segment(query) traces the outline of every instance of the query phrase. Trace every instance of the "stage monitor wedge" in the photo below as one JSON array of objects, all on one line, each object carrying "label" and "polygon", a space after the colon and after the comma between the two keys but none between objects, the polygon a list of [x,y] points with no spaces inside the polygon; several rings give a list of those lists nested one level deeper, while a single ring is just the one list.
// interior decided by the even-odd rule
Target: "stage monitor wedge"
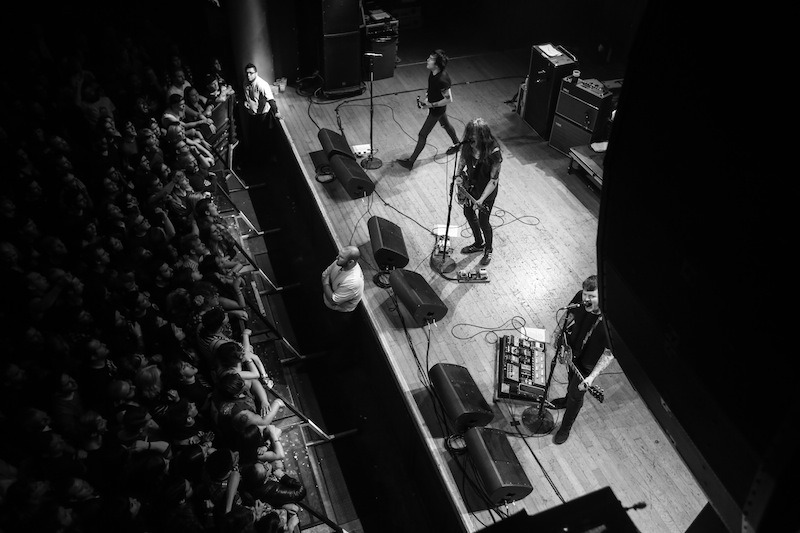
[{"label": "stage monitor wedge", "polygon": [[510,443],[507,436],[503,430],[484,427],[474,427],[467,430],[464,436],[468,453],[473,462],[481,480],[487,498],[496,506],[520,500],[532,492],[533,488]]},{"label": "stage monitor wedge", "polygon": [[386,219],[376,216],[372,216],[368,221],[368,228],[372,250],[376,262],[380,269],[401,268],[405,266],[410,262],[401,227],[396,224]]},{"label": "stage monitor wedge", "polygon": [[404,305],[418,325],[422,326],[430,322],[440,320],[446,315],[448,308],[421,275],[415,272],[403,269],[396,269],[391,271],[389,281],[392,288],[399,301]]},{"label": "stage monitor wedge", "polygon": [[447,363],[437,363],[428,372],[429,378],[449,420],[454,424],[456,433],[460,434],[472,427],[485,426],[493,420],[494,414],[491,407],[484,398],[468,369],[459,365]]},{"label": "stage monitor wedge", "polygon": [[334,175],[339,181],[352,199],[358,199],[371,195],[374,190],[375,186],[372,181],[361,166],[353,159],[337,154],[330,159],[332,171]]},{"label": "stage monitor wedge", "polygon": [[356,158],[349,145],[347,140],[344,136],[329,129],[323,128],[318,131],[318,138],[325,154],[329,161],[331,160],[334,155],[340,155],[354,159]]}]

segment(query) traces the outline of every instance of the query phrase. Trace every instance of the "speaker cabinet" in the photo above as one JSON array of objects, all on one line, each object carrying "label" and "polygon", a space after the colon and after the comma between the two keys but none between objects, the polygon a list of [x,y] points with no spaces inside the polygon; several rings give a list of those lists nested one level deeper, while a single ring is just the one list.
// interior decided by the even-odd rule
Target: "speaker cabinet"
[{"label": "speaker cabinet", "polygon": [[482,427],[473,427],[464,434],[468,453],[473,462],[482,482],[485,491],[490,501],[496,506],[522,499],[532,491],[532,486],[509,442],[505,433],[501,430]]},{"label": "speaker cabinet", "polygon": [[559,97],[556,109],[556,114],[565,117],[589,131],[598,131],[603,128],[610,115],[611,101],[611,91],[605,92],[601,96],[597,97],[581,90],[581,84],[588,80],[581,80],[578,85],[565,80],[562,84],[562,89],[559,93]]},{"label": "speaker cabinet", "polygon": [[327,35],[332,34],[347,33],[360,30],[359,29],[362,24],[362,15],[358,0],[322,0],[322,12],[323,34]]},{"label": "speaker cabinet", "polygon": [[552,127],[549,145],[567,155],[571,147],[587,145],[602,140],[606,133],[612,105],[612,93],[599,81],[595,79],[582,79],[574,82],[570,76],[562,81]]},{"label": "speaker cabinet", "polygon": [[372,250],[376,261],[380,269],[395,268],[401,268],[405,266],[409,263],[409,259],[403,236],[402,229],[396,224],[383,218],[376,216],[372,216],[368,221],[368,228]]},{"label": "speaker cabinet", "polygon": [[425,325],[427,322],[439,320],[445,316],[448,310],[446,306],[421,275],[415,272],[403,269],[391,270],[389,278],[390,284],[399,301],[404,305],[419,326]]},{"label": "speaker cabinet", "polygon": [[[370,51],[382,54],[382,57],[373,58],[372,64],[373,80],[385,79],[393,77],[396,65],[397,47],[398,42],[397,37],[382,37],[369,41],[369,47]],[[369,81],[370,65],[370,58],[365,58],[365,79]]]},{"label": "speaker cabinet", "polygon": [[368,196],[374,191],[374,184],[364,170],[354,159],[340,155],[334,155],[330,160],[332,170],[334,175],[339,181],[345,189],[351,198],[356,199]]},{"label": "speaker cabinet", "polygon": [[[562,79],[574,70],[579,68],[578,64],[564,48],[548,44],[534,45],[532,49],[526,88],[524,92],[525,101],[522,105],[523,119],[545,140],[549,139],[554,114]],[[555,50],[558,54],[553,56],[548,52]]]},{"label": "speaker cabinet", "polygon": [[360,32],[356,30],[351,32],[324,35],[323,40],[323,92],[327,95],[337,95],[354,94],[360,92],[361,86],[361,39]]},{"label": "speaker cabinet", "polygon": [[319,130],[318,134],[318,138],[325,154],[329,161],[334,155],[341,155],[355,160],[355,155],[353,154],[348,142],[345,137],[329,129],[324,128]]},{"label": "speaker cabinet", "polygon": [[435,365],[429,370],[428,375],[449,420],[454,423],[455,431],[460,434],[471,427],[484,426],[491,422],[494,417],[491,407],[486,401],[477,386],[468,370],[462,366],[446,363],[440,363]]},{"label": "speaker cabinet", "polygon": [[374,81],[393,77],[396,63],[399,29],[399,22],[394,18],[387,21],[365,25],[365,49],[375,53],[381,54],[381,57],[370,58],[364,57],[364,80],[370,80],[370,59],[372,59],[372,66]]},{"label": "speaker cabinet", "polygon": [[549,145],[566,155],[569,153],[569,149],[575,146],[589,145],[592,141],[593,133],[584,129],[567,119],[559,115],[555,115],[553,122]]}]

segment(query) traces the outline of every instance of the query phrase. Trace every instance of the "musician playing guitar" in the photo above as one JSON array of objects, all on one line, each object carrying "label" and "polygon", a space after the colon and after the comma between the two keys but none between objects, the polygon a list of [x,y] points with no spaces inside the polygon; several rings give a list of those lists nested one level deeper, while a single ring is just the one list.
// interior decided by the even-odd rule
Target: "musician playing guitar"
[{"label": "musician playing guitar", "polygon": [[[566,409],[561,424],[554,438],[555,444],[562,444],[567,440],[574,422],[583,404],[585,393],[591,386],[593,395],[598,399],[602,399],[602,392],[598,395],[593,383],[597,377],[614,359],[606,333],[600,308],[596,274],[584,279],[581,291],[577,292],[570,303],[569,315],[563,322],[567,329],[564,339],[569,349],[561,351],[561,357],[571,356],[573,365],[570,366],[566,397],[554,399],[551,403],[558,409]],[[560,328],[554,332],[553,338],[556,342],[563,336]],[[575,308],[571,308],[573,304],[580,304]]]},{"label": "musician playing guitar", "polygon": [[459,201],[463,206],[463,210],[474,237],[474,243],[463,248],[460,252],[467,254],[483,251],[484,255],[480,262],[481,265],[488,265],[492,257],[493,234],[490,219],[491,210],[498,193],[498,185],[502,156],[498,142],[493,136],[489,127],[483,119],[478,118],[466,124],[457,167],[460,176],[455,181],[459,188]]}]

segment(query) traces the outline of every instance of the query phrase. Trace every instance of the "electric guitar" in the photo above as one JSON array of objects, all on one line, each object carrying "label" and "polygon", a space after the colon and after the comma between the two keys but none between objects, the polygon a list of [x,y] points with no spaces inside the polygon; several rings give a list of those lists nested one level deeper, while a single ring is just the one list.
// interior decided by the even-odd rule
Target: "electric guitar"
[{"label": "electric guitar", "polygon": [[475,198],[468,192],[472,189],[472,185],[468,176],[465,172],[461,172],[460,175],[463,183],[467,185],[466,188],[464,185],[456,183],[458,188],[457,195],[457,200],[460,205],[464,205],[468,202],[479,209],[488,213],[489,209],[484,204],[479,204]]},{"label": "electric guitar", "polygon": [[[573,361],[573,355],[571,349],[567,343],[565,338],[562,337],[562,341],[558,356],[559,360],[566,363],[569,367],[577,376],[581,382],[585,379],[584,377]],[[604,401],[604,393],[603,389],[594,385],[588,385],[588,392],[602,404]]]}]

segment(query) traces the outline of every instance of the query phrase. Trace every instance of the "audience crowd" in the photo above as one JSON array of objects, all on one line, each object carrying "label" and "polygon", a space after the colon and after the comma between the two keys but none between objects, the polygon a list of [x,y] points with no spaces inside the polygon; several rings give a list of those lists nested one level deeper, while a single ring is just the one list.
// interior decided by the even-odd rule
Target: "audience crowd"
[{"label": "audience crowd", "polygon": [[83,42],[61,48],[33,30],[16,54],[23,59],[17,75],[2,80],[0,224],[2,383],[0,390],[0,530],[7,532],[204,532],[297,531],[299,502],[306,494],[302,483],[285,469],[281,428],[276,425],[284,404],[269,397],[270,378],[251,346],[243,288],[249,266],[238,258],[234,238],[214,204],[225,168],[214,148],[216,129],[211,110],[235,97],[217,57],[199,65],[189,65],[176,47],[156,57],[133,38],[117,38],[108,49],[93,49]]}]

